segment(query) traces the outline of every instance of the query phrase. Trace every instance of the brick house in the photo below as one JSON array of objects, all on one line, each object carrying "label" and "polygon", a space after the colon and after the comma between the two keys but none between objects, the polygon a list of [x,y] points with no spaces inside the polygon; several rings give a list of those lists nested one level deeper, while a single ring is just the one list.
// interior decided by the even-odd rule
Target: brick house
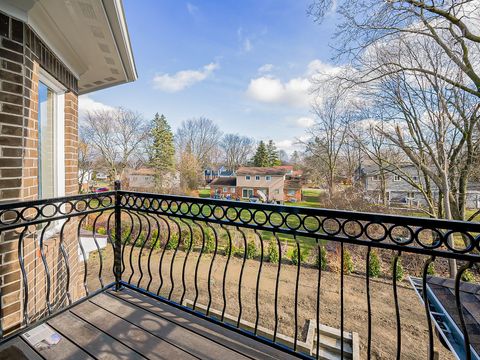
[{"label": "brick house", "polygon": [[301,201],[301,191],[303,183],[301,171],[294,171],[293,166],[275,166],[273,167],[241,167],[236,171],[235,184],[235,193],[237,198],[246,199],[253,197],[261,197],[257,191],[260,191],[267,196],[268,200],[273,201]]},{"label": "brick house", "polygon": [[210,184],[210,196],[213,198],[230,198],[235,199],[241,197],[237,193],[236,187],[237,179],[236,177],[216,177]]},{"label": "brick house", "polygon": [[[78,193],[78,95],[132,81],[137,77],[121,0],[74,0],[68,1],[44,0],[1,0],[0,5],[0,202],[9,202],[72,195]],[[18,250],[18,234],[3,232],[0,236],[1,259],[0,268],[3,329],[7,331],[17,328],[22,308],[22,292],[17,254]],[[45,281],[37,281],[45,274],[38,253],[37,232],[33,231],[25,237],[23,245],[29,288],[36,294],[41,294]],[[64,279],[56,270],[59,259],[58,230],[59,224],[49,224],[44,249],[54,278],[52,286],[54,295]],[[76,221],[71,221],[66,227],[64,245],[72,260],[77,256]],[[73,261],[71,268],[72,276],[72,296],[77,299],[80,295],[78,267]],[[40,313],[44,307],[39,296],[29,298],[27,305],[30,313]]]}]

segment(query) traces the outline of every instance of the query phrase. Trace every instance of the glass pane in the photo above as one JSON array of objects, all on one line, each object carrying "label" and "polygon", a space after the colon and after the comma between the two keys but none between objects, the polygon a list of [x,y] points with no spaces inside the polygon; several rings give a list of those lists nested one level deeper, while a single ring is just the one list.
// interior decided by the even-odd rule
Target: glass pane
[{"label": "glass pane", "polygon": [[55,143],[54,132],[54,105],[55,93],[44,84],[39,81],[39,110],[38,115],[39,143],[38,147],[39,157],[39,164],[38,168],[39,178],[39,198],[50,198],[55,196],[55,176],[54,147]]}]

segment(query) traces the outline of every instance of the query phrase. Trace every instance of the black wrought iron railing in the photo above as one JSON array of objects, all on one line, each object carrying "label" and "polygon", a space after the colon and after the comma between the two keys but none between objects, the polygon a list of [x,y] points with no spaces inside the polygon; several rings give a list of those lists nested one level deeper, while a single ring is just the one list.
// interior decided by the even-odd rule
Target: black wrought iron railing
[{"label": "black wrought iron railing", "polygon": [[[0,295],[2,310],[2,337],[6,339],[32,324],[36,324],[108,288],[131,288],[301,357],[323,358],[330,354],[343,358],[363,357],[434,358],[435,352],[446,352],[435,334],[438,316],[429,299],[428,282],[432,277],[448,277],[451,266],[456,265],[453,294],[455,313],[451,316],[458,317],[462,349],[458,350],[469,360],[477,355],[472,346],[461,293],[462,279],[477,279],[479,258],[480,223],[273,205],[121,191],[110,192],[0,205],[0,236],[9,252],[3,254],[4,279],[7,271],[19,270],[19,278],[10,289],[4,281]],[[18,322],[9,307],[16,298],[9,295],[18,289],[20,302]],[[422,305],[407,280],[407,276],[416,277],[416,285],[423,301]]]}]

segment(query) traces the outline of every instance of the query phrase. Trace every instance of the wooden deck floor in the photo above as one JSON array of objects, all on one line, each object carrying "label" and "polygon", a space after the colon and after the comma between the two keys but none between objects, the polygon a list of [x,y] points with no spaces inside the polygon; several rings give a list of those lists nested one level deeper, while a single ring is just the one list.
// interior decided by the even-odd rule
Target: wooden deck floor
[{"label": "wooden deck floor", "polygon": [[0,359],[50,359],[54,360],[69,359],[293,359],[293,356],[232,331],[134,291],[125,289],[119,292],[109,291],[97,295],[48,321],[48,325],[61,335],[60,342],[48,349],[40,350],[32,348],[24,339],[19,336],[2,345],[0,349]]}]

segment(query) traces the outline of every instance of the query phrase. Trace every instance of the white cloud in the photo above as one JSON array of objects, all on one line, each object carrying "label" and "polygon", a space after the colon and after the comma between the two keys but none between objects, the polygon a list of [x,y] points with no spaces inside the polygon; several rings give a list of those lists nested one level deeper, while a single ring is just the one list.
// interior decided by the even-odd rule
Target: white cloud
[{"label": "white cloud", "polygon": [[300,117],[295,120],[296,125],[303,128],[307,128],[312,127],[315,123],[314,119],[313,119],[309,117]]},{"label": "white cloud", "polygon": [[297,107],[302,107],[306,108],[310,106],[314,97],[312,93],[312,80],[317,81],[324,77],[338,73],[343,68],[324,63],[319,59],[311,61],[308,65],[304,75],[284,81],[276,77],[264,75],[250,80],[250,82],[246,92],[249,97],[257,101],[267,103],[275,103],[284,104]]},{"label": "white cloud", "polygon": [[249,52],[251,51],[253,47],[251,42],[249,38],[246,38],[243,43],[243,48],[245,52]]},{"label": "white cloud", "polygon": [[256,38],[255,34],[246,34],[243,28],[239,27],[238,29],[237,27],[237,36],[238,42],[240,47],[243,52],[247,53],[253,50],[253,43],[252,38],[254,39]]},{"label": "white cloud", "polygon": [[261,73],[267,73],[271,72],[274,68],[274,65],[272,64],[265,64],[258,68],[258,72]]},{"label": "white cloud", "polygon": [[154,88],[159,89],[166,92],[177,92],[182,90],[206,79],[219,67],[219,63],[211,63],[206,65],[200,70],[183,70],[171,75],[167,73],[168,74],[160,74],[155,76],[153,80],[154,84]]},{"label": "white cloud", "polygon": [[303,135],[297,139],[291,139],[279,140],[275,141],[275,145],[279,150],[283,150],[290,154],[295,150],[300,151],[304,150],[304,145],[300,142],[307,141],[307,136]]},{"label": "white cloud", "polygon": [[280,79],[273,77],[262,76],[251,80],[247,90],[247,95],[251,98],[258,101],[268,103],[281,103],[294,106],[303,107],[308,106],[310,100],[309,91],[311,84],[309,80],[305,78],[295,78],[283,83]]},{"label": "white cloud", "polygon": [[80,95],[78,101],[78,106],[79,118],[83,120],[83,118],[87,112],[91,111],[108,110],[112,110],[115,108],[113,107],[100,102],[96,101],[87,95]]},{"label": "white cloud", "polygon": [[187,2],[186,6],[188,11],[190,15],[194,16],[198,14],[199,10],[199,8],[191,3],[189,2]]}]

